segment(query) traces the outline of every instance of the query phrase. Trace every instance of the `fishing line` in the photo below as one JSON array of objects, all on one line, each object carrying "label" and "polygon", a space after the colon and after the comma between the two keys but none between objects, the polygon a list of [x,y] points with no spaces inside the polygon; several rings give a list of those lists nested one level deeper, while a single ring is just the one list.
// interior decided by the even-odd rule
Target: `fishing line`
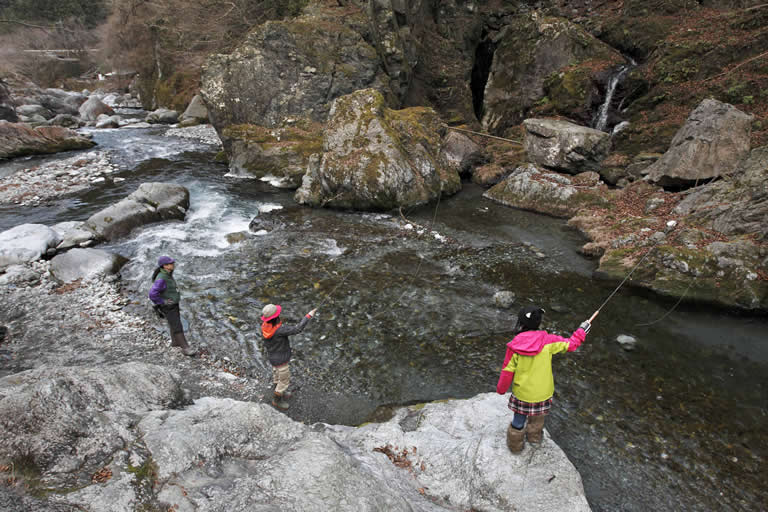
[{"label": "fishing line", "polygon": [[639,323],[635,326],[648,326],[653,325],[661,321],[671,314],[684,299],[691,287],[695,281],[695,277],[689,281],[688,286],[677,302],[673,305],[671,309],[666,312],[663,316],[654,321],[646,323]]}]

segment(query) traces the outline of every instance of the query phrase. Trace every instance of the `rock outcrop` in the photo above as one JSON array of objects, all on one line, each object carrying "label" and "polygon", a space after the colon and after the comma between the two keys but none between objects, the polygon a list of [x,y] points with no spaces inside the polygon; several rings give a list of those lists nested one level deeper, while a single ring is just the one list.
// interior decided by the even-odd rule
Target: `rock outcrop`
[{"label": "rock outcrop", "polygon": [[768,241],[768,147],[762,147],[752,151],[747,159],[735,171],[731,179],[717,181],[694,190],[675,209],[676,214],[686,216],[689,221],[708,229],[728,235],[751,235],[761,242]]},{"label": "rock outcrop", "polygon": [[301,17],[284,21],[269,21],[252,31],[238,48],[228,55],[215,55],[209,58],[203,70],[201,93],[209,107],[211,120],[220,132],[224,126],[250,124],[270,128],[281,127],[288,119],[305,118],[324,123],[333,99],[363,88],[372,87],[382,90],[387,88],[388,79],[380,69],[376,51],[359,33],[368,22],[364,14],[356,9],[344,18],[319,6],[310,6]]},{"label": "rock outcrop", "polygon": [[[492,392],[472,398],[398,409],[390,421],[353,427],[318,424],[311,426],[296,422],[267,405],[206,396],[189,405],[177,374],[155,364],[129,363],[106,367],[40,367],[0,379],[0,461],[17,467],[17,475],[40,499],[13,506],[10,511],[34,509],[30,505],[70,506],[88,510],[132,511],[143,508],[186,510],[255,510],[351,511],[381,509],[397,511],[481,510],[502,511],[522,502],[528,511],[590,511],[579,475],[565,455],[546,434],[540,447],[527,447],[520,456],[509,453],[504,439],[510,416],[504,398]],[[67,492],[45,492],[67,487]],[[558,485],[549,485],[554,475]]]},{"label": "rock outcrop", "polygon": [[425,203],[441,196],[457,192],[462,187],[457,171],[449,166],[439,151],[445,129],[436,113],[429,108],[413,108],[401,110],[388,109],[381,94],[370,88],[339,98],[334,102],[324,134],[323,153],[314,158],[295,197],[302,204],[364,210],[387,210],[403,206],[411,206]]},{"label": "rock outcrop", "polygon": [[[503,133],[508,128],[518,124],[527,117],[530,109],[544,97],[561,98],[573,105],[560,105],[556,110],[563,113],[571,111],[583,114],[590,111],[589,106],[598,72],[609,69],[623,62],[621,55],[615,50],[576,25],[563,18],[548,17],[535,12],[519,15],[512,19],[508,27],[497,35],[497,46],[484,94],[482,126],[492,133]],[[591,64],[582,69],[579,65],[583,62]],[[552,91],[548,97],[545,86]]]},{"label": "rock outcrop", "polygon": [[84,222],[83,227],[94,232],[97,238],[107,240],[112,240],[127,234],[134,228],[151,223],[174,219],[183,220],[189,207],[189,191],[184,187],[176,184],[158,183],[143,183],[137,190],[121,201],[94,214]]},{"label": "rock outcrop", "polygon": [[61,241],[59,234],[47,226],[40,224],[23,224],[0,233],[0,270],[11,265],[30,262],[38,259],[50,249],[55,248]]},{"label": "rock outcrop", "polygon": [[58,126],[38,126],[34,128],[22,123],[10,123],[0,121],[0,159],[35,154],[45,154],[71,150],[88,148],[96,145],[92,140],[66,128]]},{"label": "rock outcrop", "polygon": [[649,180],[663,186],[691,185],[697,182],[732,173],[738,165],[749,154],[752,116],[744,113],[732,106],[713,99],[706,99],[691,113],[685,123],[675,135],[667,152],[657,161],[643,171]]},{"label": "rock outcrop", "polygon": [[524,144],[528,159],[532,162],[559,171],[575,174],[586,171],[595,171],[600,169],[600,164],[610,151],[611,143],[609,134],[590,128],[563,121],[551,119],[526,119],[524,123],[526,134]]}]

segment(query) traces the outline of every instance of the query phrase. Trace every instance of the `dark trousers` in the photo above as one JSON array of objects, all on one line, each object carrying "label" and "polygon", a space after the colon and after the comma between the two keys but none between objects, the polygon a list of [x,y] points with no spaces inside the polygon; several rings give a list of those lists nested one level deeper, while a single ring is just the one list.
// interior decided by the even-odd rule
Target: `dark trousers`
[{"label": "dark trousers", "polygon": [[170,329],[170,333],[173,334],[183,332],[183,327],[181,322],[179,305],[177,302],[176,304],[164,305],[161,306],[162,312],[164,313]]}]

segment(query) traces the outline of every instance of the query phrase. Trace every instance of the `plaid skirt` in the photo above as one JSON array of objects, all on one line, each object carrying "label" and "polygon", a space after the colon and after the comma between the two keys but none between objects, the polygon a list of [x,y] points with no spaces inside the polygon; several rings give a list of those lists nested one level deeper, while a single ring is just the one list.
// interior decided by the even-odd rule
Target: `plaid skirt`
[{"label": "plaid skirt", "polygon": [[551,408],[553,400],[552,398],[542,402],[531,403],[520,400],[513,394],[511,394],[508,404],[508,408],[515,413],[522,414],[528,416],[535,416],[548,414]]}]

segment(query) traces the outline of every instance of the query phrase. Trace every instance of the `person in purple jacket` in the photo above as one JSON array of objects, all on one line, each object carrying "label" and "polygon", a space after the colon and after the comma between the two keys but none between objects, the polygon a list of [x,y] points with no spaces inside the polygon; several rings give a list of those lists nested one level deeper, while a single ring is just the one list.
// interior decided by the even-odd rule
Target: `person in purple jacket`
[{"label": "person in purple jacket", "polygon": [[161,256],[158,260],[158,265],[152,276],[153,284],[149,292],[149,297],[161,315],[165,317],[168,323],[171,336],[171,347],[181,347],[183,355],[194,356],[198,352],[189,346],[185,336],[180,316],[180,293],[173,275],[175,260],[168,256]]}]

